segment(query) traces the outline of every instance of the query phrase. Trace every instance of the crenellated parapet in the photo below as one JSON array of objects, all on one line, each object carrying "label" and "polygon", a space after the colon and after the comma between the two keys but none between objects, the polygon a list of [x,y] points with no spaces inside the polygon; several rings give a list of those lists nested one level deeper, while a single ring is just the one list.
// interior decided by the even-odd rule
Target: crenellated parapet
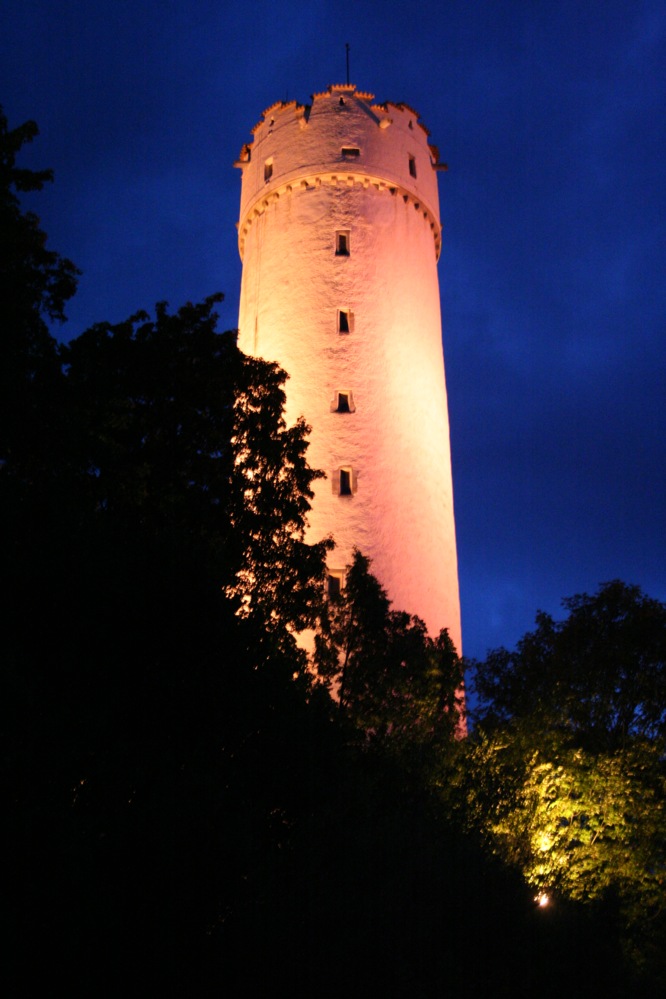
[{"label": "crenellated parapet", "polygon": [[402,200],[423,216],[424,222],[432,230],[435,253],[439,256],[441,241],[438,192],[436,172],[442,168],[437,147],[429,143],[429,132],[413,108],[403,103],[374,104],[374,94],[357,90],[354,84],[333,84],[324,91],[314,94],[310,105],[279,101],[268,107],[252,130],[253,140],[243,146],[235,165],[242,170],[241,209],[239,223],[239,249],[242,257],[247,230],[275,199],[323,185],[359,185]]}]

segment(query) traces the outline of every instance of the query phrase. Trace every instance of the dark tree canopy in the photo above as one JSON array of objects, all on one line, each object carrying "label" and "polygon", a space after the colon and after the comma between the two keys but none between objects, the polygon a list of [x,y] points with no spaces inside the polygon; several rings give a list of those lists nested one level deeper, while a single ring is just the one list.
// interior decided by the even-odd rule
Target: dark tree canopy
[{"label": "dark tree canopy", "polygon": [[47,320],[63,322],[65,305],[75,292],[79,271],[71,262],[47,247],[47,238],[36,215],[21,208],[18,194],[39,191],[54,178],[50,170],[34,171],[16,166],[16,159],[23,145],[32,141],[38,133],[37,126],[31,120],[11,130],[0,107],[0,458],[5,458],[20,441],[33,443],[38,439],[41,417],[34,410],[42,402],[36,395],[35,381],[39,386],[58,375],[55,340],[49,334]]},{"label": "dark tree canopy", "polygon": [[417,617],[392,609],[385,590],[371,573],[369,560],[357,550],[346,576],[345,588],[338,597],[330,600],[317,643],[316,659],[319,671],[336,690],[341,712],[369,737],[395,747],[409,745],[450,742],[460,725],[462,667],[446,629],[435,639],[430,638],[423,622]]},{"label": "dark tree canopy", "polygon": [[484,662],[476,664],[475,688],[480,702],[479,717],[485,726],[528,717],[544,728],[562,728],[591,748],[612,750],[623,746],[631,738],[665,739],[666,733],[666,606],[642,593],[640,589],[616,580],[603,585],[595,595],[580,594],[562,601],[569,616],[559,622],[539,611],[536,629],[523,637],[513,652],[501,648],[491,653]]},{"label": "dark tree canopy", "polygon": [[303,534],[312,496],[311,483],[322,474],[309,468],[306,459],[308,429],[301,420],[288,429],[283,418],[285,373],[276,365],[246,356],[237,349],[235,333],[218,334],[214,307],[222,296],[214,296],[197,305],[187,304],[171,315],[164,303],[157,306],[155,320],[142,313],[119,325],[99,324],[62,349],[71,418],[70,440],[71,462],[92,507],[114,520],[132,522],[155,534],[174,533],[200,549],[204,545],[217,566],[218,582],[238,613],[256,617],[265,629],[300,628],[313,625],[321,593],[323,562],[329,543],[306,545]]},{"label": "dark tree canopy", "polygon": [[118,967],[126,974],[135,966],[161,981],[196,970],[215,929],[216,949],[223,954],[229,934],[215,928],[225,920],[234,928],[263,886],[263,877],[311,801],[311,771],[328,752],[328,707],[312,695],[304,658],[293,633],[314,620],[321,597],[326,543],[309,545],[302,540],[314,473],[307,465],[304,425],[286,428],[282,414],[284,374],[276,367],[241,355],[232,334],[216,333],[215,297],[171,314],[161,305],[153,321],[143,314],[117,326],[100,324],[62,349],[60,378],[40,389],[55,423],[42,429],[52,445],[35,451],[21,439],[0,472],[0,521],[3,533],[3,669],[2,674],[3,780],[12,809],[8,824],[13,870],[6,892],[13,914],[12,945],[25,962],[27,942],[35,939],[50,956],[51,972],[80,976],[94,992]]}]

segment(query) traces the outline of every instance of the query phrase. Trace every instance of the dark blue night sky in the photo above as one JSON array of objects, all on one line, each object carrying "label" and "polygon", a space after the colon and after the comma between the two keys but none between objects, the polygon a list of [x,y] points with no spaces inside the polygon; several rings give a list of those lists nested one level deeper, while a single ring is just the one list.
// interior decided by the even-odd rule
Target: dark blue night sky
[{"label": "dark blue night sky", "polygon": [[206,2],[202,0],[9,0],[0,11],[0,100],[12,126],[33,117],[42,133],[23,159],[24,165],[55,168],[56,183],[31,201],[54,247],[84,271],[61,336],[71,338],[98,320],[118,321],[165,298],[175,307],[222,289],[221,328],[236,326],[240,271],[236,240],[240,179],[232,164],[265,107],[282,98],[307,102],[311,94],[345,78],[345,41],[351,45],[351,81],[380,100],[405,101],[419,111],[450,170],[439,181],[444,237],[440,276],[451,424],[465,652],[475,657],[500,644],[512,645],[532,625],[537,607],[556,613],[561,598],[618,577],[666,600],[664,553],[666,533],[666,429],[664,415],[666,296],[666,7],[656,0],[531,0],[423,2],[398,8],[383,2]]}]

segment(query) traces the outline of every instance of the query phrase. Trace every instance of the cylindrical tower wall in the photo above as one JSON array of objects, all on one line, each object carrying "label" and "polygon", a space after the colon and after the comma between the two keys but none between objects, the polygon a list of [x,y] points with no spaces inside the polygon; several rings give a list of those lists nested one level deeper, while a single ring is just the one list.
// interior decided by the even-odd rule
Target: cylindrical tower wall
[{"label": "cylindrical tower wall", "polygon": [[246,147],[239,239],[243,260],[239,344],[246,351],[278,362],[287,370],[287,419],[291,423],[301,414],[312,427],[308,460],[328,476],[316,484],[309,534],[313,541],[331,533],[337,544],[328,561],[332,570],[344,570],[355,546],[372,559],[372,567],[396,607],[420,615],[434,634],[446,626],[460,651],[460,621],[447,403],[442,349],[437,263],[439,232],[435,151],[412,109],[392,105],[372,106],[368,96],[345,86],[315,97],[309,112],[292,104],[267,110],[252,147]]}]

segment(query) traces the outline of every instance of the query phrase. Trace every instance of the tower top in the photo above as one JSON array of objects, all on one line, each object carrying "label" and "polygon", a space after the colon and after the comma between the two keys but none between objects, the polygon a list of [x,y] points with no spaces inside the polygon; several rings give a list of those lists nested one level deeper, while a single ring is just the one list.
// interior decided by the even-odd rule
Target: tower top
[{"label": "tower top", "polygon": [[429,142],[429,132],[413,107],[401,102],[374,103],[374,95],[357,89],[356,84],[330,84],[326,90],[312,95],[311,104],[279,101],[268,107],[252,130],[253,140],[242,147],[236,166],[243,171],[239,233],[239,248],[242,256],[247,226],[275,199],[298,188],[309,189],[325,184],[370,186],[412,202],[417,211],[423,212],[433,231],[435,251],[438,257],[441,242],[436,171],[443,168],[437,147]]}]

